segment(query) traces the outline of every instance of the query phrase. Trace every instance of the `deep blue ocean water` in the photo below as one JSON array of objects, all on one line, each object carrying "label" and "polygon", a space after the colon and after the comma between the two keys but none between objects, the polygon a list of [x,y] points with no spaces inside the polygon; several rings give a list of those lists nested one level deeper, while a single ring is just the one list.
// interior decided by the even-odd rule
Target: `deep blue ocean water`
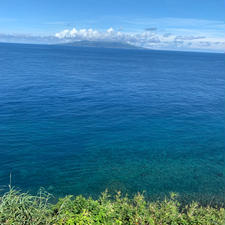
[{"label": "deep blue ocean water", "polygon": [[220,54],[133,50],[69,47],[63,46],[0,44],[0,189],[4,191],[9,183],[9,174],[12,173],[12,185],[24,190],[34,192],[43,187],[56,196],[62,196],[66,194],[80,194],[96,196],[107,188],[112,192],[118,189],[130,194],[145,190],[148,196],[160,196],[172,192],[178,192],[182,196],[188,196],[193,198],[213,198],[224,202],[225,186],[225,54]]}]

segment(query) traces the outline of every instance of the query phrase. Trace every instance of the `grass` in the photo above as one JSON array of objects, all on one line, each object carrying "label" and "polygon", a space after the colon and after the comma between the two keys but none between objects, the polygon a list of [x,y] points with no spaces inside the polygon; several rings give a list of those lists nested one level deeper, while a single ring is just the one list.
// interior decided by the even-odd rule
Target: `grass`
[{"label": "grass", "polygon": [[97,200],[90,198],[85,198],[82,196],[69,196],[59,199],[57,203],[52,204],[50,200],[52,196],[44,191],[42,189],[35,197],[27,193],[22,193],[11,187],[8,192],[3,195],[0,199],[0,225],[7,225],[86,225],[99,224],[112,225],[169,225],[225,225],[225,212],[224,208],[204,207],[195,202],[185,206],[180,205],[175,194],[171,194],[169,198],[165,198],[165,201],[147,202],[142,194],[137,194],[132,198],[128,198],[128,196],[122,196],[119,191],[116,195],[112,197],[108,195],[107,191],[103,193]]}]

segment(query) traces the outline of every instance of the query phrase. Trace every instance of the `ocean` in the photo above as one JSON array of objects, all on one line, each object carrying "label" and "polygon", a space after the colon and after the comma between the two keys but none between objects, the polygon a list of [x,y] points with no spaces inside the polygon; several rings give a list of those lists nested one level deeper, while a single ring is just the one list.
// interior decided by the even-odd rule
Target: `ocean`
[{"label": "ocean", "polygon": [[174,191],[185,199],[205,201],[225,202],[225,55],[221,54],[123,49],[113,49],[44,45],[0,44],[0,188],[2,192],[7,190],[12,175],[11,184],[20,190],[35,193],[41,187],[58,197],[70,194],[96,197],[107,188],[111,194],[119,190],[130,195],[144,191],[149,198],[158,198]]}]

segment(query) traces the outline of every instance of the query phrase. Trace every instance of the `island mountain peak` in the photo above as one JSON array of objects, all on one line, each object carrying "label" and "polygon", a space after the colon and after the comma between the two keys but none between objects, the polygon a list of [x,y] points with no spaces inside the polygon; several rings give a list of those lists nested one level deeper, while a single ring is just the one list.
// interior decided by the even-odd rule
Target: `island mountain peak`
[{"label": "island mountain peak", "polygon": [[138,47],[134,45],[125,42],[109,41],[88,41],[84,40],[82,41],[75,41],[71,42],[63,43],[63,45],[77,47],[88,47],[105,48],[110,48],[127,49],[141,49],[141,47]]}]

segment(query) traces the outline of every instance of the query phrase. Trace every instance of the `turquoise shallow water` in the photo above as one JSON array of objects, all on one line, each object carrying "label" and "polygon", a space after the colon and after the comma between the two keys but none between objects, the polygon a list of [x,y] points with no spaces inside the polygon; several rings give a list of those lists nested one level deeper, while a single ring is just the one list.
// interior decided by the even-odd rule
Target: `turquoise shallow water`
[{"label": "turquoise shallow water", "polygon": [[96,196],[107,188],[111,191],[121,190],[130,194],[145,190],[148,196],[160,196],[172,191],[177,192],[184,197],[213,200],[221,202],[225,201],[225,60],[225,54],[192,53],[159,51],[82,48],[58,46],[0,44],[0,186],[2,190],[6,190],[11,171],[13,185],[22,189],[34,192],[40,187],[44,187],[56,196],[62,196],[66,194],[80,194]]}]

